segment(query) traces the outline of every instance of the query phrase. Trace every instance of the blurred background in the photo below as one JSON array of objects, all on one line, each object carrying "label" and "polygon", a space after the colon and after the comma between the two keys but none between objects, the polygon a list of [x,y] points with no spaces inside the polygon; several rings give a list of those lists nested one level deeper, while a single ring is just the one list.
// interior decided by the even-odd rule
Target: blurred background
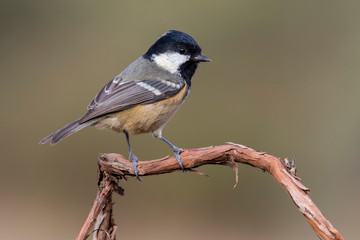
[{"label": "blurred background", "polygon": [[[194,77],[190,97],[164,130],[164,136],[178,146],[184,148],[195,148],[223,144],[228,141],[243,144],[282,158],[297,156],[298,175],[311,190],[311,198],[346,239],[356,239],[360,209],[360,147],[360,80],[360,28],[359,1],[250,1],[187,1],[1,1],[0,2],[0,102],[1,106],[0,169],[0,239],[74,239],[86,218],[97,191],[97,158],[99,153],[116,152],[127,156],[128,152],[124,136],[89,128],[83,130],[53,147],[38,144],[40,139],[84,114],[87,106],[100,88],[146,51],[157,38],[170,29],[181,30],[193,36],[203,48],[203,54],[213,59],[211,63],[201,64]],[[210,179],[190,173],[178,173],[147,177],[140,183],[133,178],[119,184],[125,189],[125,197],[114,196],[114,218],[122,239],[317,239],[316,235],[285,192],[268,174],[249,166],[241,165],[239,169],[239,184],[233,191],[234,173],[229,167],[207,166],[196,169],[211,175]],[[168,146],[149,135],[132,137],[133,150],[140,160],[159,158],[172,153]]]}]

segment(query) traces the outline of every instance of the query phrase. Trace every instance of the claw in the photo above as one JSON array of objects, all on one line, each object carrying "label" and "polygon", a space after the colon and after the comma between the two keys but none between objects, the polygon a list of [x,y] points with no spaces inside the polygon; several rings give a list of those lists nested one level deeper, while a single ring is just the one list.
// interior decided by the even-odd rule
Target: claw
[{"label": "claw", "polygon": [[138,159],[133,153],[131,149],[129,137],[129,135],[127,131],[124,131],[124,133],[126,137],[127,142],[129,151],[129,159],[133,162],[134,174],[135,174],[137,179],[140,181],[141,181],[143,180],[139,177],[137,167],[137,163]]},{"label": "claw", "polygon": [[181,158],[179,154],[184,151],[183,150],[183,149],[175,147],[174,150],[174,155],[176,158],[182,170],[185,171],[185,170],[182,163]]},{"label": "claw", "polygon": [[182,150],[184,149],[178,148],[160,135],[160,136],[152,134],[155,136],[155,137],[165,142],[166,143],[173,149],[174,155],[176,158],[181,168],[184,172],[186,171],[183,166],[180,156],[180,153],[184,151]]},{"label": "claw", "polygon": [[129,159],[133,162],[134,174],[135,174],[137,179],[140,181],[141,181],[143,180],[139,177],[138,173],[137,164],[138,159],[135,155],[131,153],[129,157]]}]

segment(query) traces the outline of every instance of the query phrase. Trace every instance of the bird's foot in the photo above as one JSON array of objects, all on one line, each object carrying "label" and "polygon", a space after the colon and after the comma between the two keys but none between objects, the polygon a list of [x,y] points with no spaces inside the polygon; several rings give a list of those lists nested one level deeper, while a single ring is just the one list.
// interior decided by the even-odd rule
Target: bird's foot
[{"label": "bird's foot", "polygon": [[130,153],[129,158],[133,163],[134,173],[135,174],[137,179],[140,181],[141,181],[143,180],[139,177],[138,173],[137,164],[138,158],[132,153]]},{"label": "bird's foot", "polygon": [[181,152],[183,152],[183,149],[179,148],[178,148],[174,146],[173,149],[174,155],[176,158],[182,170],[185,172],[185,170],[182,163],[180,155]]}]

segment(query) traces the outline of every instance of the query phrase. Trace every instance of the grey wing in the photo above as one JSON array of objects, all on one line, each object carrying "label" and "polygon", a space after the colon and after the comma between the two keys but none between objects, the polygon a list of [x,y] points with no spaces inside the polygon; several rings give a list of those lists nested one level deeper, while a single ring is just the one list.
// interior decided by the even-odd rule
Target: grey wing
[{"label": "grey wing", "polygon": [[119,85],[123,84],[123,81],[121,77],[117,76],[105,85],[94,98],[88,106],[88,110],[94,109],[101,101],[104,101],[109,94],[110,93],[114,91]]},{"label": "grey wing", "polygon": [[185,85],[184,81],[176,83],[165,80],[159,79],[157,80],[141,80],[126,82],[121,82],[115,85],[113,84],[114,80],[110,82],[102,89],[88,106],[88,112],[80,119],[80,123],[83,123],[91,119],[108,114],[124,110],[139,104],[150,104],[173,96],[179,92]]}]

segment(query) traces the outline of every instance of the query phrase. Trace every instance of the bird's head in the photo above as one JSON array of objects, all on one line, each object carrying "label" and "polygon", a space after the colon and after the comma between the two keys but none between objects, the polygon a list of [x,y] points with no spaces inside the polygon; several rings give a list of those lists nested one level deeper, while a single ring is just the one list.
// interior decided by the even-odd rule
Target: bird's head
[{"label": "bird's head", "polygon": [[207,62],[211,61],[209,58],[201,54],[201,48],[193,38],[187,34],[180,31],[170,30],[161,36],[149,49],[144,55],[144,57],[156,63],[160,67],[165,70],[171,73],[180,75],[188,81],[190,81],[196,69],[199,62]]}]

